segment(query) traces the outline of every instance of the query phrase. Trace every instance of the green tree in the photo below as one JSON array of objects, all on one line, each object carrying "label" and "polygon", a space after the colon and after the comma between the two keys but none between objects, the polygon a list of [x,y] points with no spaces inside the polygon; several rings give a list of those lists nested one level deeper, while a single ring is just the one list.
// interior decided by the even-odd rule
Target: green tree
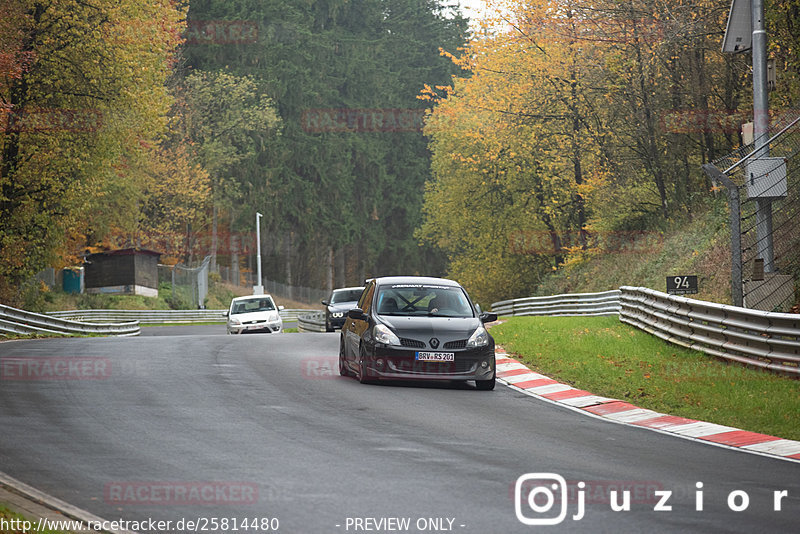
[{"label": "green tree", "polygon": [[240,169],[242,182],[251,184],[242,203],[250,210],[264,212],[271,242],[266,255],[269,275],[308,285],[324,286],[330,281],[328,265],[331,257],[339,257],[337,276],[346,274],[348,283],[362,282],[365,274],[397,272],[440,272],[443,260],[432,247],[420,248],[412,233],[419,222],[423,189],[431,159],[424,139],[418,131],[344,131],[310,126],[308,115],[320,110],[424,110],[425,104],[414,98],[424,83],[445,83],[455,68],[438,54],[439,46],[454,50],[465,41],[466,23],[462,18],[447,18],[438,2],[359,0],[355,1],[271,2],[206,0],[191,3],[188,22],[208,20],[246,21],[258,24],[259,38],[255,43],[189,45],[185,53],[190,66],[208,71],[226,67],[238,75],[252,75],[257,84],[274,99],[283,124],[281,138],[263,149],[256,159],[260,165]]},{"label": "green tree", "polygon": [[238,205],[250,184],[242,181],[243,170],[265,146],[275,141],[280,121],[269,98],[259,92],[255,83],[250,76],[236,76],[222,71],[214,72],[194,71],[184,80],[181,95],[182,106],[178,118],[179,140],[192,147],[201,165],[211,176],[212,224],[211,239],[212,269],[216,267],[218,212],[228,213],[239,212]]}]

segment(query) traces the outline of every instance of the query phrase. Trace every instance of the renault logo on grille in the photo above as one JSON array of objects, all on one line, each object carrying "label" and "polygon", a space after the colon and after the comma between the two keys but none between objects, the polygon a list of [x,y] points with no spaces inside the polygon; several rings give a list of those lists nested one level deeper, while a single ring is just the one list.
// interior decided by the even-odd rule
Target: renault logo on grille
[{"label": "renault logo on grille", "polygon": [[440,343],[438,339],[436,338],[431,338],[429,342],[432,348],[437,349]]}]

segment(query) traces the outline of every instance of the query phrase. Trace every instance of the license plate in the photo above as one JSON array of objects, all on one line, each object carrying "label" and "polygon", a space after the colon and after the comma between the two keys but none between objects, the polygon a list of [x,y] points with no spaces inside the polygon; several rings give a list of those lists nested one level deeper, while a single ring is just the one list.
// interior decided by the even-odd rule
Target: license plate
[{"label": "license plate", "polygon": [[454,362],[455,353],[435,352],[416,352],[416,360],[419,361],[449,362]]},{"label": "license plate", "polygon": [[263,325],[253,325],[248,327],[248,330],[258,330],[263,328],[265,326]]}]

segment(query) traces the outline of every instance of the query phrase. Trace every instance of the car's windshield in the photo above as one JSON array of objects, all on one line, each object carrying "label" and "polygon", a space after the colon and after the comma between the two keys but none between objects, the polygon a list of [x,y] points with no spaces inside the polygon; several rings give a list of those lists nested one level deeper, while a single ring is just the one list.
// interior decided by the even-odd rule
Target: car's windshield
[{"label": "car's windshield", "polygon": [[271,311],[275,310],[275,305],[271,298],[267,297],[268,298],[252,299],[244,300],[233,303],[231,311],[231,314],[238,314],[262,311]]},{"label": "car's windshield", "polygon": [[330,301],[331,305],[332,304],[347,302],[357,302],[362,294],[363,288],[358,288],[356,289],[349,289],[335,290],[332,294]]},{"label": "car's windshield", "polygon": [[381,315],[406,316],[468,317],[474,317],[472,308],[463,290],[459,287],[427,285],[403,284],[380,286],[377,299],[377,313]]}]

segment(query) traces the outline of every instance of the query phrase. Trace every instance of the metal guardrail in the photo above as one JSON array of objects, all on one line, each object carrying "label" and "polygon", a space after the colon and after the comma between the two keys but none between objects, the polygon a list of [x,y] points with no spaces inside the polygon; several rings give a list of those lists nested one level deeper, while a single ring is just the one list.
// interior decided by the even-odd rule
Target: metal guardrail
[{"label": "metal guardrail", "polygon": [[[116,321],[124,321],[137,320],[141,323],[147,324],[180,323],[214,322],[225,323],[228,319],[223,315],[228,309],[182,310],[108,310],[93,309],[89,310],[76,310],[48,312],[48,316],[91,322]],[[313,310],[301,309],[284,309],[279,313],[284,322],[293,322],[297,320],[298,315],[305,314]]]},{"label": "metal guardrail", "polygon": [[320,311],[321,312],[315,312],[299,315],[297,319],[298,325],[298,330],[301,332],[326,332],[325,317],[325,313]]},{"label": "metal guardrail", "polygon": [[619,315],[620,321],[629,324],[667,341],[720,358],[781,373],[800,377],[800,315],[768,312],[696,300],[639,287],[622,286],[619,290],[597,293],[570,294],[516,299],[493,303],[492,310],[500,316],[537,315],[544,316],[597,315]]},{"label": "metal guardrail", "polygon": [[140,334],[139,321],[132,321],[108,323],[91,323],[72,320],[29,312],[0,304],[0,333],[6,333],[27,335],[41,333],[49,334],[72,335],[102,334],[120,336],[135,336]]},{"label": "metal guardrail", "polygon": [[800,377],[800,315],[760,311],[692,299],[663,293],[646,288],[622,286],[620,320],[668,341],[724,359]]},{"label": "metal guardrail", "polygon": [[225,322],[226,318],[222,315],[225,310],[122,310],[88,309],[86,310],[74,310],[51,312],[46,313],[50,316],[90,322],[119,321],[137,320],[143,323],[184,322]]},{"label": "metal guardrail", "polygon": [[618,314],[620,309],[620,290],[612,290],[607,292],[567,294],[550,296],[522,298],[497,302],[491,305],[491,310],[501,316],[522,316],[529,315],[552,316],[569,316],[582,315],[591,316],[614,315]]}]

